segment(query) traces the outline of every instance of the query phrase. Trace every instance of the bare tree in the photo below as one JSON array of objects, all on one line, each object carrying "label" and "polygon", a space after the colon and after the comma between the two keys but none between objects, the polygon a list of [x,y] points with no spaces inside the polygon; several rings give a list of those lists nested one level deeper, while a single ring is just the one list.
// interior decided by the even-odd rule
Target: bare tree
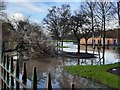
[{"label": "bare tree", "polygon": [[92,2],[88,0],[86,1],[88,2],[86,2],[82,5],[82,9],[85,14],[88,15],[88,16],[90,19],[91,24],[89,25],[92,25],[88,28],[90,28],[92,32],[92,36],[93,48],[94,50],[95,46],[94,40],[95,34],[94,35],[95,30],[94,29],[96,24],[95,21],[95,16],[94,11],[96,7],[96,2]]},{"label": "bare tree", "polygon": [[84,29],[84,26],[88,21],[87,17],[86,19],[87,16],[83,13],[80,11],[79,12],[75,12],[75,15],[72,15],[71,19],[70,23],[71,21],[71,27],[70,25],[71,29],[72,30],[73,30],[74,35],[77,41],[78,46],[78,50],[77,53],[80,53],[80,39],[84,37],[82,36],[86,35],[84,34],[86,29]]},{"label": "bare tree", "polygon": [[112,13],[111,12],[112,8],[111,10],[112,7],[110,3],[111,2],[104,1],[102,2],[97,2],[96,15],[99,20],[100,20],[102,28],[102,32],[103,42],[103,58],[102,56],[103,60],[103,65],[105,62],[105,41],[106,33],[105,35],[106,29],[106,22],[109,21],[110,21],[111,15]]},{"label": "bare tree", "polygon": [[92,32],[90,28],[89,29],[89,25],[88,24],[87,28],[83,28],[83,34],[82,32],[83,36],[83,37],[85,40],[85,46],[86,48],[85,49],[86,54],[87,52],[88,47],[87,49],[88,43],[88,39],[92,36]]},{"label": "bare tree", "polygon": [[4,1],[0,1],[0,21],[5,21],[2,19],[6,17],[6,15],[4,11],[6,8],[5,2]]},{"label": "bare tree", "polygon": [[119,29],[118,32],[118,41],[119,43],[117,44],[120,44],[120,35],[119,37],[120,33],[120,1],[118,1],[117,4],[117,8],[118,20]]},{"label": "bare tree", "polygon": [[[3,33],[3,28],[2,30],[3,24],[5,20],[6,13],[4,11],[6,8],[5,2],[2,0],[3,1],[0,0],[0,49],[1,47],[3,52],[4,50],[5,49],[1,46],[3,46],[3,40],[4,42],[3,37],[4,36],[5,38],[5,35]],[[3,54],[3,53],[2,52],[2,54]]]},{"label": "bare tree", "polygon": [[50,33],[50,36],[51,34],[53,38],[57,40],[57,45],[58,47],[58,42],[60,39],[60,33],[59,20],[59,12],[58,14],[59,9],[55,6],[52,7],[52,8],[48,10],[49,12],[46,17],[47,18],[44,18],[43,22],[44,20],[44,25]]},{"label": "bare tree", "polygon": [[[66,35],[67,37],[67,35],[69,31],[69,26],[68,25],[70,24],[68,24],[71,14],[70,10],[70,6],[65,4],[63,4],[60,8],[55,6],[53,6],[50,10],[49,8],[49,12],[46,17],[45,19],[44,17],[44,23],[47,28],[50,32],[50,33],[54,39],[57,39],[57,41],[61,40],[62,42],[62,47],[63,45],[63,40]],[[58,44],[57,45],[58,47]]]},{"label": "bare tree", "polygon": [[69,26],[70,16],[71,18],[70,6],[66,4],[63,4],[60,9],[59,11],[60,17],[60,24],[59,22],[60,26],[60,33],[62,44],[63,47],[63,39],[67,36],[70,31]]},{"label": "bare tree", "polygon": [[113,7],[112,6],[113,10],[113,16],[116,21],[117,19],[118,25],[118,27],[116,31],[117,36],[118,40],[118,44],[120,44],[120,35],[119,37],[120,33],[120,29],[119,31],[120,23],[120,1],[112,3],[111,3]]},{"label": "bare tree", "polygon": [[120,27],[120,1],[117,2],[117,6],[118,10],[117,8],[118,14],[118,22]]},{"label": "bare tree", "polygon": [[17,37],[12,37],[16,40],[15,42],[17,43],[15,49],[13,50],[18,50],[16,51],[20,53],[20,55],[25,55],[23,54],[29,55],[33,58],[49,56],[53,55],[54,51],[54,49],[46,36],[43,31],[42,26],[38,25],[40,24],[30,22],[28,19],[26,20],[15,21],[15,23],[14,24],[10,23],[7,24],[11,27],[9,28],[12,33],[14,32],[14,35],[17,35]]}]

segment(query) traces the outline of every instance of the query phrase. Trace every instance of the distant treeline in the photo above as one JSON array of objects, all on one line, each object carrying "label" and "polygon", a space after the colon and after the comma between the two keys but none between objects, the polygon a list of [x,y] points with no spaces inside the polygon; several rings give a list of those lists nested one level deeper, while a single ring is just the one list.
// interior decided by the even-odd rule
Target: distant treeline
[{"label": "distant treeline", "polygon": [[[117,38],[120,42],[120,30],[114,29],[109,29],[111,30],[107,30],[106,33],[106,38]],[[66,36],[65,39],[68,40],[66,39],[75,40],[75,38],[73,34]],[[101,34],[102,32],[100,30],[99,32],[95,32],[95,37],[102,37]],[[92,37],[92,36],[91,35],[91,37]]]}]

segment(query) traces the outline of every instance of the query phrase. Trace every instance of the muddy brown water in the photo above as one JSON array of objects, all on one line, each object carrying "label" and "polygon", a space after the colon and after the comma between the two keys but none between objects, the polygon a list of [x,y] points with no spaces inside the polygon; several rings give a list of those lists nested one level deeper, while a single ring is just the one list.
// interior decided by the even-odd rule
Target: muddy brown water
[{"label": "muddy brown water", "polygon": [[[75,88],[107,88],[106,86],[94,81],[93,80],[80,77],[73,75],[72,75],[68,73],[63,70],[63,66],[76,65],[94,65],[99,64],[98,59],[99,58],[91,59],[80,59],[60,57],[56,57],[52,58],[48,58],[34,59],[28,60],[23,62],[26,62],[27,66],[27,70],[28,74],[27,73],[29,80],[31,80],[33,68],[35,65],[37,68],[38,84],[38,88],[45,88],[46,84],[46,81],[48,73],[51,73],[52,85],[53,88],[71,88],[71,84],[73,83],[75,84]],[[106,50],[105,57],[106,60],[105,63],[106,64],[114,63],[119,61],[120,59],[118,52],[115,48],[114,51],[112,46],[111,48],[108,49],[110,50]],[[72,46],[69,48],[64,49],[64,51],[76,51],[76,47],[74,44],[74,47]],[[92,54],[91,47],[88,47],[89,52],[91,52]],[[19,61],[22,63],[20,63],[20,67],[22,67],[22,65],[23,61]],[[81,46],[82,49],[86,48],[83,46]],[[84,53],[84,50],[81,50],[81,52],[83,51]],[[97,51],[96,52],[97,54]],[[102,53],[101,54],[102,56]]]},{"label": "muddy brown water", "polygon": [[[44,88],[46,85],[46,81],[48,73],[51,73],[52,83],[53,88],[70,88],[72,83],[76,84],[75,85],[75,88],[107,88],[106,86],[94,81],[93,80],[80,77],[73,75],[72,75],[68,73],[63,70],[63,66],[76,65],[94,65],[99,64],[98,62],[98,58],[92,59],[80,59],[60,57],[55,57],[57,58],[46,58],[34,60],[34,59],[26,61],[27,65],[27,70],[29,74],[28,75],[28,76],[31,81],[32,71],[32,67],[36,66],[37,67],[38,83],[38,87],[40,88]],[[118,62],[120,59],[119,55],[117,51],[118,50],[108,49],[110,50],[106,50],[106,57],[105,57],[106,59],[105,64],[108,64]],[[89,52],[91,52],[90,50]]]}]

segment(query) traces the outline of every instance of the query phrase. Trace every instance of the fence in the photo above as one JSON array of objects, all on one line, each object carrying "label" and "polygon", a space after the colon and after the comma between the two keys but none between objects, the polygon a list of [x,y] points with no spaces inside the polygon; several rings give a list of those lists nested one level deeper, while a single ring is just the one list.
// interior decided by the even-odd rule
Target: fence
[{"label": "fence", "polygon": [[[33,67],[33,71],[32,82],[31,87],[28,88],[27,85],[27,74],[26,63],[23,63],[22,74],[22,82],[19,78],[20,70],[19,72],[20,67],[19,69],[19,63],[17,59],[16,63],[14,68],[13,61],[13,57],[11,57],[7,55],[3,54],[1,59],[0,66],[1,71],[0,72],[1,72],[0,76],[1,80],[1,89],[4,90],[14,89],[15,88],[17,90],[19,90],[21,88],[24,90],[28,90],[26,89],[32,88],[33,90],[37,90],[37,74],[36,67]],[[52,90],[51,77],[50,73],[49,72],[46,85],[45,89],[46,87],[46,90]],[[72,90],[74,90],[74,84],[72,84]]]}]

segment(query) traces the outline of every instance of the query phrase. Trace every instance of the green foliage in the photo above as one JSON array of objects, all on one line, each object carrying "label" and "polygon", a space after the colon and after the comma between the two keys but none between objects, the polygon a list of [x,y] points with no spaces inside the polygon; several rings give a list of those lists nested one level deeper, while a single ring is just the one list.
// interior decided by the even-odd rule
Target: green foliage
[{"label": "green foliage", "polygon": [[120,83],[120,78],[119,80],[120,76],[115,75],[110,73],[105,70],[107,70],[111,68],[120,66],[120,64],[110,64],[108,65],[96,65],[90,66],[92,65],[84,66],[65,66],[64,69],[65,70],[70,73],[76,75],[87,78],[90,78],[98,82],[102,82],[100,83],[107,85],[109,87],[114,88],[118,88],[120,90],[120,86],[119,88],[118,83]]}]

